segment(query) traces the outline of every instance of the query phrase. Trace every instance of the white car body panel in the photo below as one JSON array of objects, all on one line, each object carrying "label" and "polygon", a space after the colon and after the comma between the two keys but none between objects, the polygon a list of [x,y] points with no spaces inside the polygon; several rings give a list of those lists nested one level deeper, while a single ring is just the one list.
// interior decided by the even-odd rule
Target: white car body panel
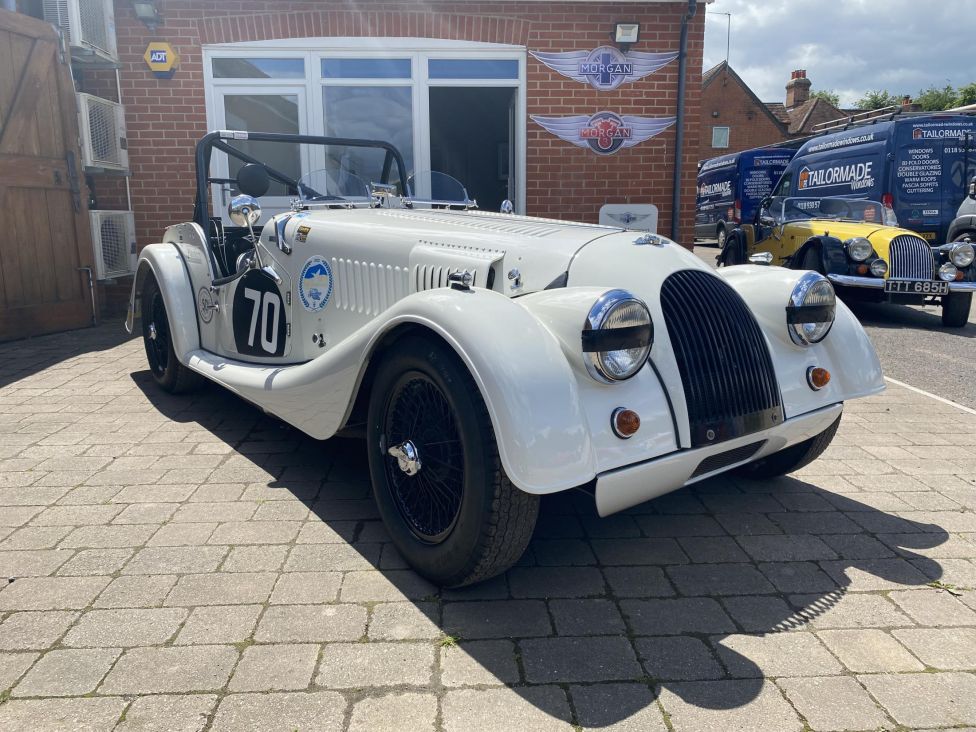
[{"label": "white car body panel", "polygon": [[[316,438],[327,439],[346,425],[374,350],[395,328],[422,327],[438,335],[454,349],[471,373],[488,407],[504,471],[518,488],[539,495],[595,482],[600,513],[610,513],[688,483],[703,457],[765,438],[762,456],[825,430],[839,413],[843,401],[884,389],[878,357],[854,316],[838,301],[834,328],[823,342],[806,348],[794,345],[788,334],[784,310],[800,272],[770,267],[738,267],[718,272],[746,301],[765,335],[781,391],[786,422],[763,432],[692,450],[681,376],[673,356],[658,296],[664,279],[679,269],[711,270],[690,252],[659,236],[637,246],[637,234],[614,228],[488,213],[393,209],[318,209],[266,222],[260,237],[261,259],[280,275],[288,332],[286,349],[281,357],[246,356],[236,351],[232,320],[233,284],[210,288],[214,270],[202,231],[195,223],[169,227],[162,243],[143,249],[130,307],[129,328],[137,310],[137,297],[145,273],[152,272],[160,284],[174,328],[174,346],[180,362]],[[600,295],[612,288],[627,289],[649,305],[655,333],[649,366],[624,383],[598,384],[585,369],[579,338],[588,311]],[[314,312],[299,302],[296,287],[303,266],[314,255],[330,262],[332,294],[325,307]],[[632,408],[641,415],[642,429],[628,441],[613,435],[609,417],[616,407]],[[824,390],[812,391],[805,381],[808,366],[829,368],[833,380]],[[447,288],[447,273],[464,269],[476,277],[470,292]],[[199,298],[212,298],[217,306],[204,323]],[[288,255],[274,242],[276,225],[292,249]],[[566,286],[544,288],[568,271]]]}]

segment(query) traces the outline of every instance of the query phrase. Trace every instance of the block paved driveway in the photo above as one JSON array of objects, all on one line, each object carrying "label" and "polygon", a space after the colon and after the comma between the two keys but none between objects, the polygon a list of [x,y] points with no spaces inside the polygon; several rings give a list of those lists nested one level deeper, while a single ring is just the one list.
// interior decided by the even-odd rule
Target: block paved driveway
[{"label": "block paved driveway", "polygon": [[717,479],[601,521],[580,495],[546,499],[535,540],[521,565],[503,577],[468,590],[440,592],[404,568],[377,519],[369,491],[362,443],[350,439],[316,443],[213,386],[189,397],[166,397],[150,382],[140,340],[126,340],[116,325],[0,346],[0,693],[0,730],[568,730],[573,729],[692,730],[919,729],[976,725],[976,416],[901,388],[849,406],[837,439],[824,458],[792,477],[763,483]]}]

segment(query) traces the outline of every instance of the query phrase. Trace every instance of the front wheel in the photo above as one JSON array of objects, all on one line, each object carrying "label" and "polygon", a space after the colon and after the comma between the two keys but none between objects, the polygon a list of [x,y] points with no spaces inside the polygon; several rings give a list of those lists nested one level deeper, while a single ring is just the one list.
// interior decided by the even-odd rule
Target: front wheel
[{"label": "front wheel", "polygon": [[724,248],[726,244],[727,238],[726,230],[724,226],[719,226],[717,230],[716,239],[717,246],[720,250]]},{"label": "front wheel", "polygon": [[973,294],[964,292],[955,292],[943,297],[942,300],[942,311],[941,316],[943,326],[953,328],[961,328],[966,326],[969,321],[969,314],[971,309]]},{"label": "front wheel", "polygon": [[141,296],[141,318],[145,350],[151,373],[157,384],[166,391],[176,394],[190,391],[198,387],[203,381],[203,377],[191,371],[179,362],[173,347],[170,324],[164,300],[157,281],[152,274],[147,274]]},{"label": "front wheel", "polygon": [[836,433],[840,422],[840,416],[828,428],[819,434],[809,439],[737,468],[735,472],[741,476],[756,479],[772,478],[796,471],[804,467],[819,457],[830,444]]},{"label": "front wheel", "polygon": [[539,498],[517,489],[503,472],[489,415],[475,383],[452,350],[433,339],[408,335],[386,354],[373,382],[369,404],[367,438],[371,480],[379,512],[396,546],[408,563],[420,574],[439,585],[453,587],[479,582],[505,571],[521,557],[531,537],[539,511]]}]

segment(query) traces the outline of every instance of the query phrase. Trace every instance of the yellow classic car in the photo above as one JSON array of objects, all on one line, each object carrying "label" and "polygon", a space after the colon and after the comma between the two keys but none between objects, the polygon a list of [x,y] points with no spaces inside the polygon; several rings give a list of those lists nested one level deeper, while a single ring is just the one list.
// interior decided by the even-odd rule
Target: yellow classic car
[{"label": "yellow classic car", "polygon": [[818,198],[772,197],[764,200],[753,224],[743,224],[728,235],[727,244],[718,257],[720,265],[764,263],[817,271],[826,276],[844,298],[883,302],[942,305],[942,325],[949,327],[966,326],[976,285],[973,242],[959,241],[933,247],[916,233],[893,225],[893,213],[876,202],[842,197]]}]

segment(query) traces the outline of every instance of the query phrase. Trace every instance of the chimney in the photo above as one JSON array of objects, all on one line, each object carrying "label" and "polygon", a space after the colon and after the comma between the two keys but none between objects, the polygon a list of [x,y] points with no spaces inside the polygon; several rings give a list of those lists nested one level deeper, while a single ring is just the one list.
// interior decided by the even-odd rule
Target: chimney
[{"label": "chimney", "polygon": [[904,95],[901,102],[902,112],[908,112],[921,111],[921,105],[913,101],[910,95]]},{"label": "chimney", "polygon": [[806,70],[794,70],[791,74],[791,78],[786,87],[786,98],[785,105],[787,109],[791,109],[800,105],[808,100],[810,91],[812,84],[806,77]]}]

